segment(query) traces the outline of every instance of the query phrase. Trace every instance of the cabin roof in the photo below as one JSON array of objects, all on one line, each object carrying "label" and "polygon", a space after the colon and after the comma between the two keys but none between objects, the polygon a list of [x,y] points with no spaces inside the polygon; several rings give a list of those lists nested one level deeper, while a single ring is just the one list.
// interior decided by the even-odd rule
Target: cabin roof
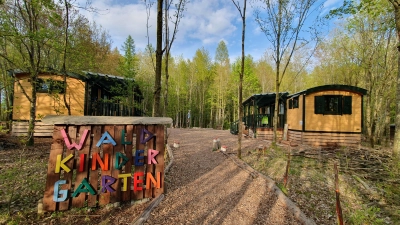
[{"label": "cabin roof", "polygon": [[[9,70],[7,71],[10,76],[22,75],[26,75],[29,73],[24,71],[23,71],[19,69],[15,69],[13,70]],[[86,79],[86,77],[80,74],[72,72],[68,72],[66,73],[68,77],[72,77],[77,79],[85,81]],[[61,72],[57,72],[53,70],[48,70],[50,71],[44,71],[39,73],[39,77],[41,75],[58,75],[62,76],[63,75]]]},{"label": "cabin roof", "polygon": [[[273,103],[275,102],[276,93],[263,93],[261,94],[255,94],[251,96],[242,103],[244,105],[253,105],[253,103],[251,102],[255,101],[255,103],[258,107],[262,107]],[[285,99],[288,95],[288,92],[280,92],[280,97],[281,99]]]},{"label": "cabin roof", "polygon": [[362,95],[366,95],[368,90],[354,86],[337,84],[332,84],[334,85],[324,85],[311,88],[286,96],[289,98],[297,97],[298,96],[302,94],[306,94],[305,95],[317,92],[324,91],[336,90],[353,92]]}]

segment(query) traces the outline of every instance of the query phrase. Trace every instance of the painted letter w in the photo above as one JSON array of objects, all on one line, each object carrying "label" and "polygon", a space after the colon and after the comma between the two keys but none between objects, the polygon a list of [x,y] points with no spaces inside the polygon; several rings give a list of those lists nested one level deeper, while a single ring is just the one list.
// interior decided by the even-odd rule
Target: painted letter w
[{"label": "painted letter w", "polygon": [[83,146],[84,142],[89,131],[90,130],[85,129],[82,136],[81,137],[79,144],[79,145],[75,143],[70,144],[69,138],[66,133],[64,128],[63,130],[62,128],[61,133],[64,139],[64,141],[68,149],[70,150],[75,147],[77,150],[81,150]]}]

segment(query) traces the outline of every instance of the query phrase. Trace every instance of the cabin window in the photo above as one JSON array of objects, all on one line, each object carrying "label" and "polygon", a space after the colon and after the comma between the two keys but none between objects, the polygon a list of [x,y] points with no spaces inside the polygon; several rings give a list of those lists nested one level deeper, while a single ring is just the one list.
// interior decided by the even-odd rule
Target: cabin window
[{"label": "cabin window", "polygon": [[289,109],[298,108],[299,108],[299,96],[289,99]]},{"label": "cabin window", "polygon": [[299,108],[299,96],[295,97],[293,99],[293,108]]},{"label": "cabin window", "polygon": [[325,95],[321,96],[315,96],[315,114],[339,115],[346,114],[352,114],[352,96],[332,95]]},{"label": "cabin window", "polygon": [[279,115],[283,115],[284,113],[284,105],[285,104],[281,103],[279,105]]},{"label": "cabin window", "polygon": [[53,93],[57,93],[61,94],[65,93],[65,82],[61,81],[58,81],[52,80],[50,84],[51,84],[50,87],[50,92]]},{"label": "cabin window", "polygon": [[40,77],[37,81],[37,90],[35,90],[39,93],[54,93],[63,94],[65,91],[65,82],[61,81],[52,80],[48,79],[40,79]]},{"label": "cabin window", "polygon": [[35,90],[39,93],[48,93],[50,88],[50,82],[49,80],[39,79],[41,78],[37,79],[37,90]]}]

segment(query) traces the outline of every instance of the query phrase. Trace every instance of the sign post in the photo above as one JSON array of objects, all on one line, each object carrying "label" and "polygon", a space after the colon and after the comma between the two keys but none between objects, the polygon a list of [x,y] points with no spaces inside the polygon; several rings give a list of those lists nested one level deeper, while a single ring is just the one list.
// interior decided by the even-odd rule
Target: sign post
[{"label": "sign post", "polygon": [[154,117],[136,117],[76,116],[47,116],[42,121],[46,123],[54,124],[53,139],[49,156],[46,185],[43,201],[43,211],[56,211],[67,210],[73,207],[94,206],[156,197],[164,193],[164,135],[165,125],[171,124],[172,118]]}]

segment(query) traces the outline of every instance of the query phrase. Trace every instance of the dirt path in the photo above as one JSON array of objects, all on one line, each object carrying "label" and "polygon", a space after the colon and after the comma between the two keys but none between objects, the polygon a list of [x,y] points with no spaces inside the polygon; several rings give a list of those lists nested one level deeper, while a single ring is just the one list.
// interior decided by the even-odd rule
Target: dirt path
[{"label": "dirt path", "polygon": [[[152,212],[150,217],[144,224],[304,224],[297,218],[303,218],[299,211],[292,210],[292,203],[275,192],[271,191],[272,182],[263,176],[259,175],[255,176],[253,172],[240,165],[240,161],[236,161],[222,153],[212,151],[212,141],[215,136],[220,137],[222,145],[228,145],[227,155],[232,155],[236,152],[237,136],[231,134],[227,131],[221,131],[205,129],[168,129],[169,136],[168,141],[171,146],[174,140],[180,141],[180,147],[174,150],[174,162],[166,177],[167,187],[167,192],[164,199]],[[259,144],[252,139],[243,139],[243,148],[255,148]]]}]

